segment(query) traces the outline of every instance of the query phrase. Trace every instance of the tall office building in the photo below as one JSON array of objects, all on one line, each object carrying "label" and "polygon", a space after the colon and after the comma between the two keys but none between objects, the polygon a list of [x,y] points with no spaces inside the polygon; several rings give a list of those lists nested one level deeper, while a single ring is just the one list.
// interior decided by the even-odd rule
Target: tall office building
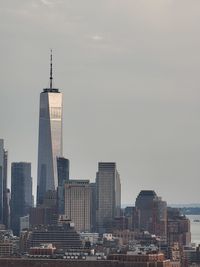
[{"label": "tall office building", "polygon": [[70,164],[69,160],[63,157],[58,157],[57,160],[58,179],[58,190],[57,196],[58,194],[58,208],[59,214],[64,214],[64,201],[65,189],[64,187],[65,183],[69,181],[69,168]]},{"label": "tall office building", "polygon": [[120,178],[119,174],[117,170],[116,163],[112,162],[100,162],[98,165],[98,171],[96,175],[97,204],[96,202],[97,208],[97,229],[99,233],[109,232],[112,231],[113,223],[115,217],[120,216],[121,200],[121,189]]},{"label": "tall office building", "polygon": [[51,53],[50,72],[50,87],[43,90],[40,95],[40,103],[39,126],[39,133],[38,156],[38,167],[37,190],[37,205],[42,204],[46,192],[50,190],[54,191],[57,190],[58,184],[58,179],[57,158],[62,156],[62,93],[60,93],[58,89],[53,88],[52,65],[52,55]]},{"label": "tall office building", "polygon": [[32,188],[31,167],[31,163],[23,162],[14,162],[16,163],[12,163],[11,168],[11,227],[14,233],[14,234],[18,235],[19,234],[20,226],[20,217],[22,217],[29,214],[30,209],[32,206]]},{"label": "tall office building", "polygon": [[3,224],[3,188],[4,172],[4,143],[3,139],[0,139],[0,223]]},{"label": "tall office building", "polygon": [[149,231],[149,233],[154,234],[160,237],[160,240],[164,243],[166,243],[167,237],[167,204],[166,202],[162,200],[162,198],[157,196],[157,195],[154,191],[150,190],[142,190],[137,197],[135,205],[138,212],[137,211],[138,221],[138,226],[139,230],[144,231]]},{"label": "tall office building", "polygon": [[89,180],[70,180],[69,182],[65,184],[65,214],[68,220],[70,220],[74,223],[75,227],[76,230],[80,232],[90,231],[91,229],[91,207],[92,193],[91,188],[89,182]]},{"label": "tall office building", "polygon": [[10,204],[11,196],[10,189],[6,188],[6,191],[4,193],[4,198],[3,213],[3,224],[4,224],[6,229],[10,229]]},{"label": "tall office building", "polygon": [[58,179],[58,185],[61,186],[66,182],[70,181],[69,180],[69,172],[70,164],[69,159],[67,159],[63,157],[58,157],[57,159],[57,163]]},{"label": "tall office building", "polygon": [[154,212],[153,221],[153,232],[155,235],[160,237],[160,241],[161,241],[166,244],[167,242],[167,202],[162,200],[162,198],[160,197],[156,197],[154,201],[153,214]]},{"label": "tall office building", "polygon": [[96,193],[97,192],[96,187],[96,183],[90,183],[91,193],[91,230],[92,232],[96,232],[96,204],[97,200]]},{"label": "tall office building", "polygon": [[170,208],[170,206],[167,210],[167,238],[168,246],[171,247],[176,243],[178,243],[180,247],[189,246],[189,245],[191,242],[191,238],[190,221],[186,216],[181,214],[181,211],[177,208]]},{"label": "tall office building", "polygon": [[56,225],[58,221],[58,217],[57,198],[57,192],[55,191],[50,190],[46,192],[44,199],[43,204],[36,207],[31,208],[30,211],[30,223],[31,227],[34,227],[38,225]]},{"label": "tall office building", "polygon": [[8,151],[5,151],[4,149],[4,166],[3,183],[3,224],[5,225],[6,229],[10,229],[10,197],[10,189],[7,188],[7,182],[8,178],[7,177],[8,159]]},{"label": "tall office building", "polygon": [[149,231],[151,234],[153,231],[153,224],[152,226],[153,218],[153,214],[154,200],[157,196],[155,192],[151,190],[142,190],[137,197],[135,205],[139,212],[138,211],[139,219],[139,229],[145,231]]},{"label": "tall office building", "polygon": [[9,192],[7,188],[7,163],[8,153],[4,148],[4,140],[2,139],[0,139],[0,224],[4,224],[6,228],[9,228],[10,211],[9,200]]}]

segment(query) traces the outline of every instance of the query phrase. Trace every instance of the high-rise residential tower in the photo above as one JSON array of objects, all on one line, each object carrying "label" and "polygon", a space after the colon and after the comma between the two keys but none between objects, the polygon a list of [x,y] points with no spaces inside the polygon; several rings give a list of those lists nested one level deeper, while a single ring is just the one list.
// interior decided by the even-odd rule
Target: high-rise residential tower
[{"label": "high-rise residential tower", "polygon": [[120,178],[119,174],[117,170],[116,163],[112,162],[100,162],[98,165],[98,171],[96,177],[97,202],[96,204],[97,210],[97,219],[96,224],[97,222],[97,228],[98,232],[103,233],[107,232],[112,230],[114,218],[120,215],[121,201],[121,189]]},{"label": "high-rise residential tower", "polygon": [[11,227],[14,233],[18,235],[19,234],[20,226],[20,217],[22,217],[29,214],[30,209],[32,206],[32,188],[31,167],[31,163],[23,162],[14,162],[16,163],[12,163],[11,168]]},{"label": "high-rise residential tower", "polygon": [[62,156],[62,93],[57,89],[53,88],[52,65],[52,54],[51,52],[50,73],[50,87],[43,90],[40,95],[40,103],[39,126],[39,132],[38,155],[38,167],[37,190],[37,205],[42,204],[46,192],[50,190],[54,191],[57,190],[58,184],[57,158]]}]

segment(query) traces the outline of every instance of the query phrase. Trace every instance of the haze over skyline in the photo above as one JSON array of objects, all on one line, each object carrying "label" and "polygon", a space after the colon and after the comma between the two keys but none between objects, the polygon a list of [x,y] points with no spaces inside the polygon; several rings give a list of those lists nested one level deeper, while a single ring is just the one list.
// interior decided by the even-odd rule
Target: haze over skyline
[{"label": "haze over skyline", "polygon": [[200,1],[173,0],[100,0],[56,0],[2,0],[0,4],[0,32],[1,36],[0,49],[1,53],[0,78],[1,88],[0,107],[1,137],[9,151],[9,175],[11,162],[27,161],[32,163],[32,172],[35,188],[37,177],[37,164],[39,113],[39,96],[44,87],[48,87],[49,77],[49,61],[50,49],[53,49],[53,62],[54,86],[63,92],[64,119],[63,139],[64,143],[63,155],[70,160],[70,178],[83,178],[95,181],[98,161],[115,161],[121,177],[122,189],[122,203],[133,203],[141,189],[152,189],[169,203],[199,203],[200,157],[200,87],[199,83],[200,41],[199,29],[200,19]]}]

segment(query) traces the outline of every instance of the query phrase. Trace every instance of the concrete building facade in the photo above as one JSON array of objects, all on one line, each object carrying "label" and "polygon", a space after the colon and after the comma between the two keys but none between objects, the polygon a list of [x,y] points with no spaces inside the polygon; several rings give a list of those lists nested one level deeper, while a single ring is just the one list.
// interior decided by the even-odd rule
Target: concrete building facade
[{"label": "concrete building facade", "polygon": [[192,242],[191,241],[190,220],[185,216],[181,214],[180,210],[175,208],[168,208],[168,212],[167,229],[167,238],[168,246],[171,247],[175,244],[173,243],[177,243],[181,246],[179,247],[190,246],[188,245]]},{"label": "concrete building facade", "polygon": [[75,227],[75,229],[79,232],[86,232],[84,231],[90,232],[91,228],[91,203],[92,193],[91,188],[89,182],[89,180],[70,180],[69,182],[65,184],[65,213],[66,217],[74,223]]}]

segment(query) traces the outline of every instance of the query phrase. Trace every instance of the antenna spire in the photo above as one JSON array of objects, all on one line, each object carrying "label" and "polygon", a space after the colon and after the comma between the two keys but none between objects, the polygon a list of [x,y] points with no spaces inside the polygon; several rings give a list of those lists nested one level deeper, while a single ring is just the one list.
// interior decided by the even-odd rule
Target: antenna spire
[{"label": "antenna spire", "polygon": [[52,69],[52,50],[51,48],[50,61],[50,89],[52,89],[53,78]]}]

